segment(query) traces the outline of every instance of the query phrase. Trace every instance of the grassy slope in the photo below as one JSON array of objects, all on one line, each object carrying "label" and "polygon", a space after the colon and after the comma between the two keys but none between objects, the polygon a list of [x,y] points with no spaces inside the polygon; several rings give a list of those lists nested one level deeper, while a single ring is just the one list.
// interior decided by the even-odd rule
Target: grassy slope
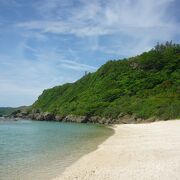
[{"label": "grassy slope", "polygon": [[89,115],[91,116],[96,115],[104,117],[116,117],[121,113],[133,114],[144,119],[152,117],[167,119],[176,118],[180,118],[180,49],[180,45],[161,45],[161,46],[135,57],[127,59],[115,61],[109,61],[94,73],[90,73],[74,83],[55,87],[44,91],[43,93],[33,105],[33,109],[38,109],[56,114],[65,115],[71,114],[78,115]]}]

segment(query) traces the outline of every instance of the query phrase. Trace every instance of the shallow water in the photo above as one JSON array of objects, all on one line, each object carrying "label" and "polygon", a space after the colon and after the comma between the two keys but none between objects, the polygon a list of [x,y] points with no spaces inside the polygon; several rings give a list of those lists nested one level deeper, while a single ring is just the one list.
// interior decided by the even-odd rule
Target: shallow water
[{"label": "shallow water", "polygon": [[42,180],[51,179],[61,174],[63,170],[83,155],[96,149],[99,144],[112,134],[113,134],[113,130],[103,126],[90,124],[66,123],[33,121],[23,120],[18,121],[0,122],[0,179],[3,180]]}]

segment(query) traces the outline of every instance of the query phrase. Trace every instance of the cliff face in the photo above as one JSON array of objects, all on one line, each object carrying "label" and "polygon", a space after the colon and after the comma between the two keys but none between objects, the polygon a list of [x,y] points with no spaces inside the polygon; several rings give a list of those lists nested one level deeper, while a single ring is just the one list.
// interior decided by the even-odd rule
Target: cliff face
[{"label": "cliff face", "polygon": [[[94,73],[89,73],[76,82],[71,84],[66,84],[61,86],[57,86],[51,89],[46,90],[40,95],[38,99],[32,106],[29,112],[29,117],[40,120],[54,119],[60,121],[94,122],[103,123],[122,123],[137,122],[148,119],[148,120],[163,119],[172,119],[180,117],[180,49],[180,45],[176,45],[169,43],[165,45],[159,45],[155,48],[138,56],[127,59],[110,61],[101,67]],[[48,112],[46,115],[43,113]]]}]

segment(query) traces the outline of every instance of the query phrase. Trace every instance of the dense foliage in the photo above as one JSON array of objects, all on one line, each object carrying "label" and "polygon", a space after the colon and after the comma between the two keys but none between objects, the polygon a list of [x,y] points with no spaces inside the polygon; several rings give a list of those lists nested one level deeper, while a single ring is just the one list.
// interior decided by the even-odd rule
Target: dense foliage
[{"label": "dense foliage", "polygon": [[121,113],[133,114],[137,117],[146,119],[152,117],[162,119],[171,119],[180,117],[180,45],[169,43],[168,42],[164,45],[158,45],[153,49],[138,56],[127,59],[109,61],[100,68],[94,73],[87,74],[75,83],[58,86],[51,89],[45,90],[35,103],[32,105],[33,109],[38,109],[44,112],[48,111],[54,114],[65,115],[71,114],[76,115],[83,115],[92,116],[97,115],[103,117],[109,117],[116,118]]}]

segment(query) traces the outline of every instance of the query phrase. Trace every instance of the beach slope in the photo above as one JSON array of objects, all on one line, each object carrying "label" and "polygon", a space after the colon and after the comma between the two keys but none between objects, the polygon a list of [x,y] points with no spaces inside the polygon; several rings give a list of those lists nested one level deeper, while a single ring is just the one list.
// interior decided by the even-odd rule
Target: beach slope
[{"label": "beach slope", "polygon": [[98,149],[84,156],[71,166],[67,168],[63,174],[59,177],[55,178],[57,180],[70,180],[74,179],[85,180],[150,180],[169,180],[171,179],[176,180],[180,179],[180,120],[172,120],[170,121],[165,121],[157,122],[146,124],[134,124],[116,125],[114,135],[109,138],[104,142],[100,145]]}]

